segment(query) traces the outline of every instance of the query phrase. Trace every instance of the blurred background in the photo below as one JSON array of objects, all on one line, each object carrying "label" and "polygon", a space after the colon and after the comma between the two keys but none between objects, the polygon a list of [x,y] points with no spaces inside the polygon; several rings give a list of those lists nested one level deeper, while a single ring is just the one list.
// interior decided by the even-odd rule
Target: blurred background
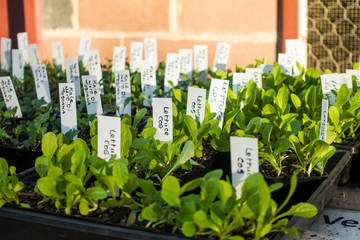
[{"label": "blurred background", "polygon": [[0,0],[0,36],[12,38],[12,48],[17,48],[16,33],[27,31],[29,43],[36,43],[43,59],[52,59],[51,42],[62,41],[64,57],[77,57],[80,39],[83,36],[91,37],[91,49],[98,49],[103,64],[107,64],[106,59],[112,59],[114,46],[127,46],[127,57],[130,50],[130,41],[141,41],[145,38],[157,38],[158,60],[164,61],[167,53],[176,52],[182,48],[193,48],[193,45],[200,44],[208,45],[209,53],[209,66],[212,66],[217,41],[231,44],[230,57],[227,67],[234,70],[236,64],[243,67],[267,55],[270,64],[277,59],[277,54],[285,51],[285,39],[299,39],[306,44],[307,67],[314,67],[320,70],[344,71],[358,61],[360,53],[360,27],[360,13],[359,0],[194,0],[53,0]]}]

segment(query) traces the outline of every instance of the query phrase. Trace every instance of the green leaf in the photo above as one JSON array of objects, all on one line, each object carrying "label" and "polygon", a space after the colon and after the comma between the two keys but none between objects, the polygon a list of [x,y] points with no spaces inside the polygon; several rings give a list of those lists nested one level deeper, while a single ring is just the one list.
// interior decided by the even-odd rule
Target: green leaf
[{"label": "green leaf", "polygon": [[157,131],[155,127],[152,127],[148,128],[144,128],[142,132],[141,131],[141,136],[144,138],[149,140],[150,138],[155,136],[156,132]]},{"label": "green leaf", "polygon": [[98,187],[91,187],[87,189],[86,190],[84,196],[85,198],[96,199],[96,200],[105,199],[108,195],[106,191],[102,188]]},{"label": "green leaf", "polygon": [[132,140],[132,134],[128,125],[124,124],[122,124],[121,129],[121,156],[117,156],[117,158],[123,158],[128,157],[130,146],[131,148]]},{"label": "green leaf", "polygon": [[58,148],[57,139],[56,135],[52,132],[49,132],[45,134],[42,139],[42,151],[44,156],[50,158],[50,160],[53,156],[57,148]]},{"label": "green leaf", "polygon": [[276,109],[270,104],[267,104],[267,106],[266,104],[262,110],[261,114],[265,117],[270,117],[275,116],[277,112],[276,113]]},{"label": "green leaf", "polygon": [[347,85],[346,84],[342,84],[338,92],[338,94],[334,103],[335,105],[336,106],[340,108],[346,103],[349,102],[350,98],[350,93]]},{"label": "green leaf", "polygon": [[197,124],[195,120],[190,116],[189,115],[185,115],[184,117],[185,125],[186,125],[188,134],[191,136],[191,140],[195,143],[197,142]]},{"label": "green leaf", "polygon": [[316,215],[317,213],[317,209],[314,205],[307,203],[298,203],[298,204],[291,206],[291,208],[289,210],[282,214],[276,217],[279,217],[277,218],[288,216],[295,216],[307,218],[310,218]]},{"label": "green leaf", "polygon": [[332,105],[329,109],[329,117],[332,122],[335,125],[333,126],[338,126],[340,121],[340,115],[337,107],[333,106]]},{"label": "green leaf", "polygon": [[185,184],[180,188],[180,192],[179,195],[182,195],[183,193],[191,191],[198,187],[202,182],[203,181],[202,178],[197,178],[195,179],[190,181]]},{"label": "green leaf", "polygon": [[298,111],[301,106],[301,102],[300,98],[296,95],[297,94],[291,93],[291,96],[290,94],[292,102],[296,109],[297,109]]},{"label": "green leaf", "polygon": [[193,155],[194,157],[194,143],[191,141],[187,141],[181,152],[181,154],[179,158],[178,158],[176,162],[166,175],[164,176],[163,180],[176,169],[181,165],[188,161]]},{"label": "green leaf", "polygon": [[36,158],[35,163],[35,169],[37,173],[38,173],[40,177],[45,177],[49,167],[50,167],[49,164],[50,160],[49,158],[44,156],[39,156],[41,157]]},{"label": "green leaf", "polygon": [[205,228],[204,229],[208,228],[218,233],[220,232],[220,229],[213,223],[209,220],[206,214],[203,210],[198,210],[194,215],[194,220],[197,225],[201,228]]},{"label": "green leaf", "polygon": [[57,183],[56,182],[53,178],[49,177],[43,177],[39,179],[38,179],[36,187],[40,190],[40,192],[46,196],[53,197],[57,198],[62,199],[63,197],[57,193],[56,188]]},{"label": "green leaf", "polygon": [[0,158],[0,181],[4,180],[8,175],[9,169],[9,167],[7,162],[4,158]]},{"label": "green leaf", "polygon": [[162,184],[161,195],[164,200],[171,206],[178,207],[180,207],[180,197],[179,199],[180,191],[180,185],[178,179],[172,176],[168,176],[163,182]]},{"label": "green leaf", "polygon": [[116,182],[120,189],[123,189],[124,185],[125,185],[129,178],[129,174],[127,166],[128,164],[128,160],[123,158],[121,159],[116,161],[113,166],[113,175],[114,177]]},{"label": "green leaf", "polygon": [[279,89],[276,97],[275,98],[275,103],[281,110],[281,114],[284,114],[285,112],[285,110],[288,104],[289,92],[288,88],[285,86],[284,86]]},{"label": "green leaf", "polygon": [[76,175],[76,176],[81,177],[82,171],[82,169],[85,163],[85,153],[82,151],[78,150],[77,149],[73,155],[72,154],[71,161],[72,165],[71,166],[71,172]]},{"label": "green leaf", "polygon": [[85,215],[84,216],[89,214],[89,207],[87,201],[84,199],[82,199],[79,204],[79,210],[81,215]]},{"label": "green leaf", "polygon": [[147,112],[147,109],[145,108],[143,108],[139,110],[135,115],[133,123],[133,126],[136,127],[140,122]]},{"label": "green leaf", "polygon": [[282,137],[278,139],[275,144],[275,152],[274,150],[275,154],[277,154],[282,153],[288,150],[291,145],[290,141],[287,139],[283,137]]},{"label": "green leaf", "polygon": [[184,222],[181,228],[182,233],[187,237],[193,237],[195,235],[196,231],[196,227],[193,221],[188,221]]}]

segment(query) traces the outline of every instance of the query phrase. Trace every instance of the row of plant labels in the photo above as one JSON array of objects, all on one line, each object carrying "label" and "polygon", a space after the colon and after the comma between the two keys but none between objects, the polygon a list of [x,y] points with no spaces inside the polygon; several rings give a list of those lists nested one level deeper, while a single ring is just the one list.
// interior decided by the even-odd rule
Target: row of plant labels
[{"label": "row of plant labels", "polygon": [[[12,66],[12,74],[19,79],[23,79],[23,70],[25,63],[29,62],[32,67],[41,63],[36,44],[28,44],[27,32],[17,33],[17,37],[19,49],[12,49],[12,65],[10,61],[11,49],[11,39],[7,38],[1,38],[1,68],[10,72],[10,66]],[[173,67],[178,71],[190,77],[193,69],[206,73],[208,66],[208,49],[207,45],[195,45],[193,49],[180,49],[178,53],[168,54],[166,58],[166,62],[171,61],[175,63]],[[156,38],[145,38],[143,42],[131,42],[130,47],[130,69],[133,71],[140,71],[143,59],[156,66],[158,61],[157,50],[157,42]],[[304,65],[306,61],[305,51],[306,45],[298,39],[288,39],[286,42],[286,53],[279,53],[278,58],[279,65],[284,69],[286,74],[291,74],[292,70],[297,75],[299,70],[296,66],[297,61]],[[101,69],[99,55],[97,50],[90,50],[91,42],[91,37],[82,36],[80,40],[78,51],[78,59],[83,62],[85,66],[89,65],[89,70],[101,80]],[[213,71],[220,69],[225,70],[230,54],[230,44],[224,43],[218,43],[213,64]],[[126,47],[115,46],[113,53],[112,72],[125,70],[126,52]],[[64,67],[63,47],[61,42],[52,42],[52,47],[53,62],[54,66]],[[169,75],[171,80],[174,76]],[[207,76],[204,73],[203,78]],[[194,57],[192,56],[194,49]]]}]

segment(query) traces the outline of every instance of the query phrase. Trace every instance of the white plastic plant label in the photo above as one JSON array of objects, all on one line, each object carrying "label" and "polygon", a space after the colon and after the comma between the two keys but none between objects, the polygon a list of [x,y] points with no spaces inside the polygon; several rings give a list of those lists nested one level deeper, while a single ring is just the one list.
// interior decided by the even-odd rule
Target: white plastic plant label
[{"label": "white plastic plant label", "polygon": [[90,49],[91,42],[91,38],[86,36],[82,36],[80,40],[80,42],[78,50],[78,60],[83,62],[84,63],[84,67],[87,63],[87,58],[86,54]]},{"label": "white plastic plant label", "polygon": [[218,126],[222,129],[223,125],[224,115],[227,97],[227,94],[229,85],[229,81],[227,80],[216,79],[212,78],[211,82],[208,99],[210,106],[210,112],[212,112],[216,113],[216,117],[215,118],[219,120],[219,124]]},{"label": "white plastic plant label", "polygon": [[158,61],[157,50],[157,42],[156,38],[145,38],[144,40],[144,44],[145,60],[151,60],[156,67]]},{"label": "white plastic plant label", "polygon": [[194,69],[198,72],[200,73],[199,80],[201,81],[205,81],[207,80],[208,60],[208,46],[206,45],[194,45]]},{"label": "white plastic plant label", "polygon": [[82,76],[82,80],[84,93],[85,99],[86,100],[87,112],[89,114],[93,114],[100,115],[103,113],[100,95],[98,84],[96,76],[92,75],[88,76]]},{"label": "white plastic plant label", "polygon": [[5,102],[5,104],[8,109],[12,109],[16,107],[17,107],[16,114],[15,112],[15,117],[20,118],[22,118],[22,113],[18,100],[13,84],[10,77],[8,76],[4,76],[6,77],[0,77],[0,87],[3,98]]},{"label": "white plastic plant label", "polygon": [[328,115],[329,103],[328,99],[322,99],[321,119],[320,130],[319,140],[326,141],[327,124],[328,120]]},{"label": "white plastic plant label", "polygon": [[[87,52],[88,61],[89,69],[89,75],[95,75],[97,79],[98,83],[99,83],[103,76],[102,75],[100,59],[98,50],[91,50]],[[100,89],[102,89],[101,86]]]},{"label": "white plastic plant label", "polygon": [[292,61],[288,54],[283,53],[279,53],[278,56],[278,63],[283,70],[284,70],[285,74],[290,75],[292,74]]},{"label": "white plastic plant label", "polygon": [[141,85],[142,91],[146,96],[147,100],[146,98],[143,102],[144,107],[150,107],[153,96],[153,93],[156,89],[156,70],[154,66],[151,61],[143,60],[141,64]]},{"label": "white plastic plant label", "polygon": [[341,83],[342,84],[340,85],[345,84],[347,85],[350,92],[351,93],[353,89],[352,82],[352,76],[346,73],[338,73],[337,75]]},{"label": "white plastic plant label", "polygon": [[358,86],[360,86],[360,70],[348,69],[346,70],[346,74],[348,74],[352,76],[355,76],[356,78],[357,87]]},{"label": "white plastic plant label", "polygon": [[116,104],[119,108],[119,110],[117,113],[119,116],[125,114],[129,114],[127,115],[131,116],[131,90],[130,75],[129,70],[124,70],[120,71],[115,71],[114,76],[115,74],[115,78],[116,98]]},{"label": "white plastic plant label", "polygon": [[35,83],[37,98],[39,99],[44,98],[44,100],[48,103],[52,102],[51,101],[51,98],[50,93],[49,84],[46,67],[45,64],[41,64],[33,67],[32,68],[33,76],[34,74]]},{"label": "white plastic plant label", "polygon": [[[182,73],[186,75],[187,75],[188,80],[190,77],[191,79],[193,67],[192,53],[192,49],[179,49],[178,54],[179,52],[180,62],[180,73]],[[184,80],[184,79],[181,75],[179,79]]]},{"label": "white plastic plant label", "polygon": [[65,59],[66,71],[66,78],[68,83],[74,83],[75,85],[75,92],[77,101],[80,100],[81,93],[80,74],[78,62],[78,59],[76,58],[67,58]]},{"label": "white plastic plant label", "polygon": [[23,51],[22,61],[23,65],[24,65],[29,62],[29,60],[27,52],[25,46],[28,45],[28,39],[27,32],[21,32],[23,33],[18,33],[17,35],[18,49]]},{"label": "white plastic plant label", "polygon": [[262,64],[261,63],[260,68],[262,71],[262,73],[269,74],[271,73],[274,67],[273,65],[266,64]]},{"label": "white plastic plant label", "polygon": [[12,75],[21,81],[23,81],[24,77],[24,71],[23,56],[23,51],[18,49],[13,49],[12,52]]},{"label": "white plastic plant label", "polygon": [[171,87],[169,81],[172,81],[173,85],[176,86],[177,86],[179,82],[180,72],[180,59],[179,54],[173,53],[167,53],[166,62],[165,74],[164,85],[164,92],[168,92]]},{"label": "white plastic plant label", "polygon": [[300,72],[296,65],[296,62],[298,62],[303,66],[305,66],[306,60],[306,44],[299,39],[286,39],[285,42],[286,54],[289,56],[291,63],[292,68],[294,72],[294,75],[298,75],[301,73]]},{"label": "white plastic plant label", "polygon": [[323,94],[324,98],[329,100],[329,104],[332,105],[334,104],[336,97],[331,91],[331,90],[335,90],[337,91],[339,90],[341,86],[341,82],[339,80],[338,74],[336,73],[332,73],[334,74],[328,74],[322,75],[320,76],[322,89]]},{"label": "white plastic plant label", "polygon": [[114,47],[113,58],[112,72],[125,70],[126,54],[126,47]]},{"label": "white plastic plant label", "polygon": [[143,59],[143,42],[131,42],[130,49],[130,68],[131,72],[139,71],[141,67],[141,63]]},{"label": "white plastic plant label", "polygon": [[232,91],[236,94],[237,94],[241,87],[245,87],[247,86],[249,81],[250,81],[250,78],[248,73],[234,73],[233,76],[233,84]]},{"label": "white plastic plant label", "polygon": [[201,124],[203,124],[205,115],[206,94],[206,89],[199,88],[195,87],[188,87],[187,104],[186,114],[190,116],[194,119],[198,118]]},{"label": "white plastic plant label", "polygon": [[171,141],[172,143],[173,137],[173,130],[172,109],[172,99],[170,98],[153,98],[152,104],[153,114],[153,125],[157,130],[155,137],[157,140],[164,141]]},{"label": "white plastic plant label", "polygon": [[245,70],[245,74],[246,73],[249,75],[249,79],[254,81],[257,85],[258,88],[262,88],[262,70],[259,68],[246,68]]},{"label": "white plastic plant label", "polygon": [[61,128],[61,132],[64,134],[71,130],[77,130],[77,118],[76,103],[75,84],[73,83],[59,83],[59,92],[60,106]]},{"label": "white plastic plant label", "polygon": [[258,142],[257,138],[240,137],[230,136],[231,165],[231,176],[232,184],[236,190],[237,196],[239,199],[241,196],[241,189],[243,185],[246,178],[252,174],[259,172]]},{"label": "white plastic plant label", "polygon": [[216,44],[218,45],[217,46],[214,61],[213,67],[213,71],[215,71],[218,69],[220,69],[225,70],[227,65],[230,53],[230,44],[224,43],[220,43],[220,42]]},{"label": "white plastic plant label", "polygon": [[51,44],[52,48],[53,64],[55,66],[63,68],[64,66],[63,50],[62,43],[60,42],[52,42]]},{"label": "white plastic plant label", "polygon": [[98,116],[98,144],[97,142],[98,148],[97,150],[98,152],[97,156],[108,161],[111,157],[111,156],[116,154],[116,159],[121,159],[121,117]]},{"label": "white plastic plant label", "polygon": [[33,67],[41,64],[41,62],[37,47],[37,45],[35,44],[28,44],[30,45],[26,45],[25,48],[26,49],[30,64],[31,67]]},{"label": "white plastic plant label", "polygon": [[1,69],[6,70],[4,71],[10,72],[11,60],[11,39],[2,37],[1,40]]}]

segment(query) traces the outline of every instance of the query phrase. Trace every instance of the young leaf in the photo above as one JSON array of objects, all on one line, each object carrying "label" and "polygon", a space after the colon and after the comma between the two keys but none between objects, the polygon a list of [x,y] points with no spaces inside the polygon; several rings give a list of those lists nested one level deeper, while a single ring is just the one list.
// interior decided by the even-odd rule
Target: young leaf
[{"label": "young leaf", "polygon": [[56,135],[52,132],[48,132],[43,136],[42,143],[42,151],[44,156],[47,157],[51,159],[53,156],[57,148],[58,148],[57,139]]}]

